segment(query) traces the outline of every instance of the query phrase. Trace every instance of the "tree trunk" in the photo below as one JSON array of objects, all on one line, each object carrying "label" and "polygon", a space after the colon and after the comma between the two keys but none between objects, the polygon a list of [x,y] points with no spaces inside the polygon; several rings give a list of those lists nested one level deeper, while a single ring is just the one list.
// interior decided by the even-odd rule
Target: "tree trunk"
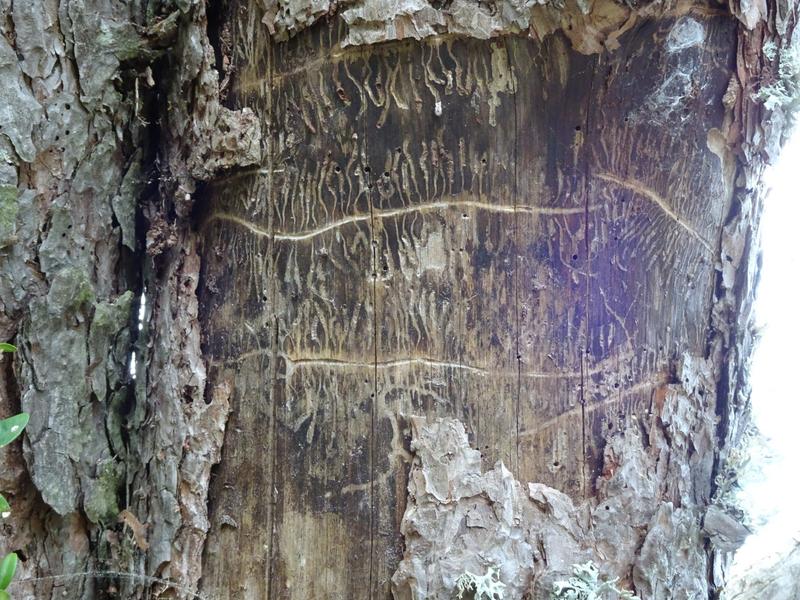
[{"label": "tree trunk", "polygon": [[732,552],[743,537],[742,510],[732,501],[739,449],[748,429],[748,367],[762,167],[776,156],[793,105],[796,7],[772,2],[618,4],[609,0],[526,6],[513,1],[433,3],[260,1],[17,0],[0,4],[2,190],[1,335],[21,348],[2,376],[4,411],[32,414],[21,449],[4,454],[3,488],[14,509],[4,547],[23,554],[14,597],[391,598],[450,598],[458,574],[498,568],[509,598],[549,598],[554,583],[588,560],[644,599],[717,596]]}]

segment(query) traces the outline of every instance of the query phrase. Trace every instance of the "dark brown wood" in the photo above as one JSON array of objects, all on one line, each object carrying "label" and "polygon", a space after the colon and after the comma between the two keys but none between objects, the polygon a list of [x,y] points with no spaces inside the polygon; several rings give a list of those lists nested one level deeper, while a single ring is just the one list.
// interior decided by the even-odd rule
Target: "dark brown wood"
[{"label": "dark brown wood", "polygon": [[[618,51],[587,56],[575,52],[560,33],[539,42],[517,35],[484,42],[447,37],[342,50],[338,22],[322,23],[286,42],[240,52],[232,95],[235,103],[259,107],[263,127],[270,132],[268,152],[259,172],[239,173],[210,185],[203,228],[204,286],[200,293],[206,354],[217,364],[210,379],[232,378],[237,399],[211,494],[211,522],[203,588],[216,597],[335,598],[388,597],[390,577],[403,553],[399,528],[404,505],[408,451],[402,417],[416,413],[462,419],[488,466],[501,459],[520,480],[543,482],[579,498],[592,496],[607,436],[632,416],[646,422],[681,353],[704,354],[715,278],[714,253],[731,198],[719,159],[706,145],[707,132],[723,125],[723,96],[733,67],[734,21],[726,16],[698,15],[707,31],[705,43],[672,53],[663,44],[675,20],[639,21],[621,38]],[[254,44],[247,31],[236,31],[242,47]]]}]

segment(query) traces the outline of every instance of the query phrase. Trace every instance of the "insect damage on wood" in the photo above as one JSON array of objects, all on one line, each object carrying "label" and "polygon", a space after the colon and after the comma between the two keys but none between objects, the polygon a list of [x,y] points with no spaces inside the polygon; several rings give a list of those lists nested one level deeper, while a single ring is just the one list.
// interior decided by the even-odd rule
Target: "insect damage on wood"
[{"label": "insect damage on wood", "polygon": [[[730,222],[741,164],[735,131],[746,96],[736,94],[734,20],[703,7],[653,5],[643,10],[612,3],[525,6],[515,17],[499,9],[465,31],[458,3],[429,5],[267,2],[263,22],[275,38],[246,38],[229,97],[245,99],[260,117],[268,148],[259,167],[209,184],[200,228],[204,251],[200,312],[210,362],[209,379],[234,378],[232,433],[210,493],[219,508],[212,508],[208,553],[224,562],[208,565],[207,588],[217,590],[232,569],[247,589],[284,594],[388,594],[392,576],[435,564],[411,541],[403,443],[398,413],[459,420],[471,434],[485,471],[500,459],[513,477],[557,489],[594,522],[595,535],[585,556],[638,590],[663,595],[665,580],[689,594],[706,589],[711,562],[718,573],[743,534],[724,507],[703,517],[712,500],[717,441],[742,414],[737,407],[724,427],[718,424],[717,408],[731,401],[719,383],[725,338],[708,336],[708,323],[721,304],[716,296],[720,232]],[[273,490],[271,505],[237,491],[231,477],[244,471]],[[231,546],[245,547],[270,574],[266,583],[223,554]],[[254,513],[272,525],[246,538],[241,516]],[[239,17],[239,42],[259,24]],[[235,450],[256,444],[264,457]],[[680,565],[658,558],[678,554],[686,558]],[[415,589],[409,578],[396,593]],[[325,576],[307,572],[314,563]]]},{"label": "insect damage on wood", "polygon": [[[467,539],[486,545],[511,593],[546,593],[551,577],[567,578],[571,564],[590,559],[643,594],[702,593],[721,582],[730,553],[745,534],[711,482],[739,442],[746,422],[748,329],[752,293],[761,167],[776,152],[792,106],[778,93],[794,84],[791,14],[744,0],[727,7],[688,3],[542,2],[247,0],[218,4],[209,18],[203,2],[153,2],[145,17],[122,2],[96,9],[86,1],[37,2],[1,6],[0,99],[14,109],[0,136],[0,247],[4,251],[2,332],[21,340],[15,381],[25,408],[48,406],[33,417],[24,456],[34,485],[18,484],[50,506],[45,533],[16,522],[15,538],[37,555],[60,556],[69,544],[81,569],[108,553],[125,569],[225,598],[244,594],[312,597],[411,594],[429,584],[445,595],[460,573],[423,544],[435,524],[424,513],[465,515],[472,537],[449,539],[473,574],[488,572]],[[138,341],[147,375],[136,379],[135,401],[126,377],[132,295],[145,279],[153,295],[149,320]],[[419,483],[432,473],[449,483],[466,479],[430,461],[441,449],[425,435],[435,429],[468,466],[471,489],[457,499],[436,494]],[[146,542],[101,535],[120,513],[148,525]],[[414,455],[408,453],[400,414],[415,414]],[[519,536],[507,556],[498,532],[502,526]],[[515,518],[488,508],[486,499],[497,496]],[[149,591],[132,579],[122,593],[146,597]],[[74,595],[92,594],[92,584],[80,580]]]}]

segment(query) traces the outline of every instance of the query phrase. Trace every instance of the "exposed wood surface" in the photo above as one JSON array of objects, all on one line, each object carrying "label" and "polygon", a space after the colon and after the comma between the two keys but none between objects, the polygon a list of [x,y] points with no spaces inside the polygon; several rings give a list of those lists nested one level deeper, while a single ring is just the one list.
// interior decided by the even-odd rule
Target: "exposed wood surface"
[{"label": "exposed wood surface", "polygon": [[341,50],[339,22],[320,23],[289,41],[273,45],[252,33],[252,15],[234,9],[230,16],[236,50],[231,102],[254,108],[269,134],[269,148],[261,168],[223,178],[208,187],[202,224],[201,322],[212,382],[233,382],[233,413],[210,494],[211,522],[202,588],[220,598],[384,598],[403,549],[398,527],[404,511],[408,451],[403,414],[453,416],[463,421],[488,466],[501,459],[519,480],[543,482],[578,499],[593,495],[606,437],[632,415],[648,421],[681,352],[704,355],[712,304],[716,251],[731,198],[729,177],[707,143],[708,132],[723,125],[722,98],[733,70],[735,23],[729,16],[697,15],[706,32],[704,43],[670,51],[665,43],[675,20],[640,21],[622,36],[616,52],[587,56],[576,53],[559,33],[538,42],[515,35],[487,41],[440,38]]}]

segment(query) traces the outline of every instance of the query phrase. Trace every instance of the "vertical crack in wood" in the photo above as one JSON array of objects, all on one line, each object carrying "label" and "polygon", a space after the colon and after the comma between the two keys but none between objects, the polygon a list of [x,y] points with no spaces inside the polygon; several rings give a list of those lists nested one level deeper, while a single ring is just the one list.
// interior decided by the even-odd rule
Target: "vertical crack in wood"
[{"label": "vertical crack in wood", "polygon": [[[277,525],[276,514],[278,503],[278,490],[275,480],[277,472],[277,420],[278,416],[277,401],[277,374],[276,361],[278,357],[279,331],[279,323],[277,314],[273,314],[273,348],[270,369],[272,412],[272,422],[270,426],[270,446],[273,450],[270,468],[270,481],[272,489],[268,492],[271,498],[271,506],[269,514],[269,546],[267,550],[266,569],[266,591],[268,600],[274,598],[272,583],[273,561],[277,559],[275,553],[275,542]],[[276,296],[274,282],[271,288],[271,297],[272,307],[274,310]],[[274,262],[275,256],[275,248],[274,243],[270,251]],[[269,187],[271,199],[272,186],[270,181]],[[272,219],[272,211],[270,211],[270,222]]]},{"label": "vertical crack in wood", "polygon": [[[269,370],[271,410],[270,438],[269,445],[273,450],[270,465],[270,483],[272,488],[269,492],[271,503],[269,514],[269,535],[266,562],[266,595],[268,600],[274,597],[272,582],[273,562],[276,558],[275,545],[277,524],[276,513],[278,505],[278,489],[275,483],[278,469],[277,450],[277,421],[278,417],[277,394],[278,379],[277,374],[277,366],[279,343],[279,319],[275,310],[277,294],[277,250],[274,234],[275,212],[277,203],[274,197],[274,169],[273,126],[276,110],[271,86],[266,86],[267,102],[269,112],[265,137],[267,145],[266,156],[268,175],[267,186],[268,214],[268,229],[271,234],[268,239],[268,254],[271,258],[270,269],[272,273],[270,280],[269,308],[273,313],[273,341]],[[274,45],[268,42],[266,55],[268,63],[267,70],[271,82],[274,75]]]},{"label": "vertical crack in wood", "polygon": [[[451,375],[452,380],[457,378],[458,385],[457,390],[453,395],[454,403],[453,409],[456,416],[465,423],[469,423],[467,416],[467,404],[464,392],[466,385],[467,374],[465,370],[467,363],[465,359],[465,346],[463,342],[466,338],[466,317],[468,309],[467,304],[469,300],[465,284],[465,275],[463,271],[458,280],[458,286],[453,288],[458,292],[456,330],[458,338],[456,342],[457,356],[455,373]],[[460,232],[457,240],[459,248],[465,248],[468,235],[466,212],[463,212],[459,225],[456,231]],[[464,255],[460,253],[459,257],[460,265],[464,267]],[[459,164],[459,168],[462,172],[462,188],[463,186],[463,166]],[[479,190],[479,201],[482,200]],[[457,268],[454,273],[458,274]]]},{"label": "vertical crack in wood", "polygon": [[[369,452],[370,484],[370,501],[369,532],[370,540],[369,563],[369,599],[373,598],[375,579],[375,562],[374,557],[378,507],[375,492],[376,470],[376,414],[378,398],[378,346],[379,342],[378,325],[377,292],[377,276],[378,262],[377,253],[378,243],[376,237],[372,175],[371,169],[366,171],[365,183],[367,187],[367,195],[370,214],[369,226],[370,230],[371,260],[370,269],[372,297],[373,323],[373,390],[370,405],[370,431]],[[363,154],[365,161],[369,161],[370,156],[367,148],[367,118],[366,105],[362,109],[362,122],[361,127],[363,143]],[[368,59],[365,55],[364,59],[365,65]],[[365,88],[370,84],[366,81]]]},{"label": "vertical crack in wood", "polygon": [[[588,357],[592,356],[590,346],[592,330],[591,323],[592,316],[591,307],[591,250],[589,221],[590,215],[590,203],[588,187],[589,173],[590,168],[584,141],[578,151],[578,164],[575,165],[578,170],[577,174],[581,179],[581,186],[584,203],[584,243],[585,259],[583,268],[585,281],[585,330],[584,343],[585,347],[581,347],[581,380],[580,393],[581,415],[582,458],[581,467],[581,495],[585,498],[587,494],[587,443],[586,420],[586,389],[587,383]],[[591,113],[594,90],[594,81],[599,59],[594,56],[587,97],[585,118],[583,125],[584,137],[590,134]]]},{"label": "vertical crack in wood", "polygon": [[513,220],[513,241],[514,255],[512,284],[514,292],[514,309],[515,347],[517,370],[517,379],[514,402],[515,426],[515,455],[514,474],[519,477],[520,469],[520,436],[521,380],[522,360],[521,349],[521,332],[519,312],[520,260],[519,250],[520,246],[518,216],[518,141],[519,137],[518,118],[518,81],[516,77],[515,66],[508,45],[507,36],[503,41],[513,88],[511,98],[514,107],[513,136],[513,166],[512,197],[514,209]]}]

